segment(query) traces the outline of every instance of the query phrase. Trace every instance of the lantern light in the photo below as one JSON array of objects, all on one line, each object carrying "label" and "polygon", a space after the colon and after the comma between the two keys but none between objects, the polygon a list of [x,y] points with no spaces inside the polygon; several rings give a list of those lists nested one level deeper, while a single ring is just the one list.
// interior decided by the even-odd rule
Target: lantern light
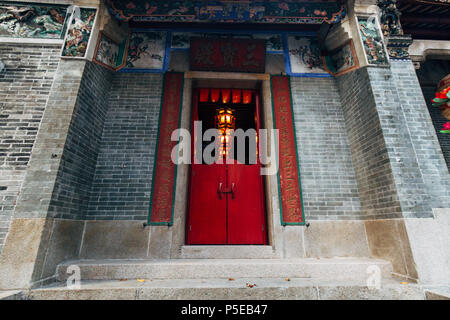
[{"label": "lantern light", "polygon": [[211,102],[215,103],[219,101],[220,91],[220,89],[211,89]]},{"label": "lantern light", "polygon": [[221,89],[222,97],[222,102],[223,104],[227,104],[231,102],[230,101],[231,89]]},{"label": "lantern light", "polygon": [[231,130],[235,130],[235,119],[234,110],[226,107],[222,107],[218,109],[217,108],[215,120],[216,124],[216,127],[219,131],[221,136],[219,140],[220,140],[219,144],[220,156],[225,158],[229,155],[229,151],[231,148]]}]

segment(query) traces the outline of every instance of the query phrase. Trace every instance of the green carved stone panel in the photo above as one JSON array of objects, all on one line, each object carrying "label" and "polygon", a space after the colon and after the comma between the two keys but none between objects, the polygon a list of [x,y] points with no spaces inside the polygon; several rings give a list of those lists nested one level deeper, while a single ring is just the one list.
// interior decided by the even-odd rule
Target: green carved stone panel
[{"label": "green carved stone panel", "polygon": [[64,34],[64,27],[66,22],[67,10],[67,6],[43,4],[19,3],[2,1],[0,4],[0,37],[36,38],[57,39],[63,38]]}]

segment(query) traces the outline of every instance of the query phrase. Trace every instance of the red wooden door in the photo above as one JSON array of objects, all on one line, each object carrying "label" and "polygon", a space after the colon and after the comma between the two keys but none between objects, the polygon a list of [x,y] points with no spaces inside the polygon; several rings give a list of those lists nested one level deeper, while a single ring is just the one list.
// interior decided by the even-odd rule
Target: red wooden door
[{"label": "red wooden door", "polygon": [[227,220],[226,203],[226,195],[218,193],[221,182],[223,187],[226,185],[226,165],[220,164],[213,164],[209,165],[201,164],[192,164],[190,191],[188,240],[188,244],[227,244],[227,231],[226,224]]},{"label": "red wooden door", "polygon": [[[193,245],[198,244],[267,244],[265,220],[265,210],[263,182],[260,172],[260,163],[252,165],[240,164],[191,164],[191,168],[189,192],[189,213],[187,227],[187,244]],[[193,122],[198,120],[198,90],[194,94]],[[256,94],[256,129],[259,130],[259,99]],[[192,140],[192,150],[194,150],[194,144]]]},{"label": "red wooden door", "polygon": [[228,165],[228,179],[230,187],[233,189],[233,193],[227,195],[228,241],[229,244],[266,244],[265,229],[263,188],[262,177],[260,174],[260,165],[256,164],[252,165],[238,164]]}]

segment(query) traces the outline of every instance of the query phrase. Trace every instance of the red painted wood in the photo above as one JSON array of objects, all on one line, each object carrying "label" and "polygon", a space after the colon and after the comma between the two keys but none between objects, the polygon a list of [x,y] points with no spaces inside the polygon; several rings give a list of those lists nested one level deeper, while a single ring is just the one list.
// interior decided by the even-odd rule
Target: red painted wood
[{"label": "red painted wood", "polygon": [[[188,205],[189,209],[186,241],[189,245],[202,244],[267,244],[265,213],[264,188],[262,176],[260,174],[260,166],[259,162],[255,165],[246,165],[242,164],[224,165],[214,164],[210,165],[198,164],[191,164],[189,190],[190,194]],[[194,89],[192,122],[198,120],[198,98],[201,90]],[[260,129],[259,95],[255,92],[256,103],[255,124],[256,129]],[[222,200],[217,194],[219,183],[222,183]],[[234,183],[234,197],[230,194],[232,183]],[[193,123],[191,127],[193,133]]]},{"label": "red painted wood", "polygon": [[192,164],[191,187],[188,234],[188,244],[227,244],[227,234],[226,221],[227,217],[226,204],[226,194],[222,194],[221,200],[217,191],[221,182],[224,190],[226,185],[226,165],[220,164],[203,165],[201,164]]},{"label": "red painted wood", "polygon": [[197,38],[193,37],[190,41],[190,70],[195,71],[214,71],[237,72],[250,72],[265,73],[266,46],[265,39],[227,39]]},{"label": "red painted wood", "polygon": [[228,244],[266,244],[265,229],[263,188],[262,179],[260,172],[260,165],[256,164],[254,165],[234,164],[228,166],[228,187],[231,189],[234,183],[234,194],[227,194],[228,202]]},{"label": "red painted wood", "polygon": [[160,127],[158,137],[157,153],[154,173],[150,213],[150,223],[155,224],[172,224],[172,215],[174,191],[174,186],[176,178],[176,165],[172,162],[171,153],[177,142],[171,140],[171,135],[173,131],[179,127],[179,121],[181,109],[181,104],[183,84],[183,73],[173,73],[167,72],[165,76],[163,102],[161,110],[160,123]]},{"label": "red painted wood", "polygon": [[272,86],[273,98],[274,122],[277,129],[279,129],[279,178],[281,195],[282,219],[282,224],[294,224],[303,223],[302,206],[301,201],[299,175],[297,163],[296,138],[294,128],[294,116],[292,112],[290,86],[289,81],[289,77],[285,76],[273,76],[271,82]]}]

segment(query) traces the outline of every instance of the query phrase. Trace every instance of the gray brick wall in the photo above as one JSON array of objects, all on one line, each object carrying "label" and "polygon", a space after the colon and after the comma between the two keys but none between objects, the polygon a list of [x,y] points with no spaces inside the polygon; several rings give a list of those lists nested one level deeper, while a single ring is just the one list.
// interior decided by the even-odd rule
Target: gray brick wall
[{"label": "gray brick wall", "polygon": [[397,194],[390,164],[388,151],[383,136],[380,116],[378,112],[367,68],[361,68],[337,78],[351,150],[353,162],[357,179],[362,210],[366,219],[381,218],[395,218],[401,216],[401,207]]},{"label": "gray brick wall", "polygon": [[49,207],[49,216],[68,219],[83,219],[87,213],[91,187],[95,171],[101,138],[108,107],[108,99],[113,73],[97,64],[86,62],[78,94],[62,156]]},{"label": "gray brick wall", "polygon": [[13,213],[26,170],[39,126],[43,115],[59,59],[59,46],[46,45],[0,44],[0,59],[6,66],[5,70],[0,74],[0,253],[9,227],[10,219]]},{"label": "gray brick wall", "polygon": [[[412,144],[413,152],[417,160],[424,185],[429,196],[429,205],[433,208],[446,208],[450,207],[450,178],[445,160],[437,138],[435,129],[420,87],[413,64],[409,61],[394,61],[391,62],[391,69],[396,86],[407,128]],[[415,187],[413,184],[409,188]],[[416,186],[422,186],[422,183]],[[410,199],[414,202],[416,199]]]},{"label": "gray brick wall", "polygon": [[431,207],[448,206],[448,174],[422,94],[411,61],[392,61],[392,68],[363,68],[339,77],[338,80],[357,178],[363,212],[369,218],[391,218],[398,217],[419,218],[432,216]]},{"label": "gray brick wall", "polygon": [[109,107],[105,122],[90,198],[87,219],[108,220],[118,219],[135,220],[146,220],[148,215],[154,156],[158,126],[162,87],[162,76],[158,74],[148,74],[116,73],[114,77],[110,92]]},{"label": "gray brick wall", "polygon": [[351,155],[340,98],[335,78],[291,78],[291,83],[299,160],[303,201],[306,220],[330,220],[361,219],[362,215],[355,173],[352,162]]}]

